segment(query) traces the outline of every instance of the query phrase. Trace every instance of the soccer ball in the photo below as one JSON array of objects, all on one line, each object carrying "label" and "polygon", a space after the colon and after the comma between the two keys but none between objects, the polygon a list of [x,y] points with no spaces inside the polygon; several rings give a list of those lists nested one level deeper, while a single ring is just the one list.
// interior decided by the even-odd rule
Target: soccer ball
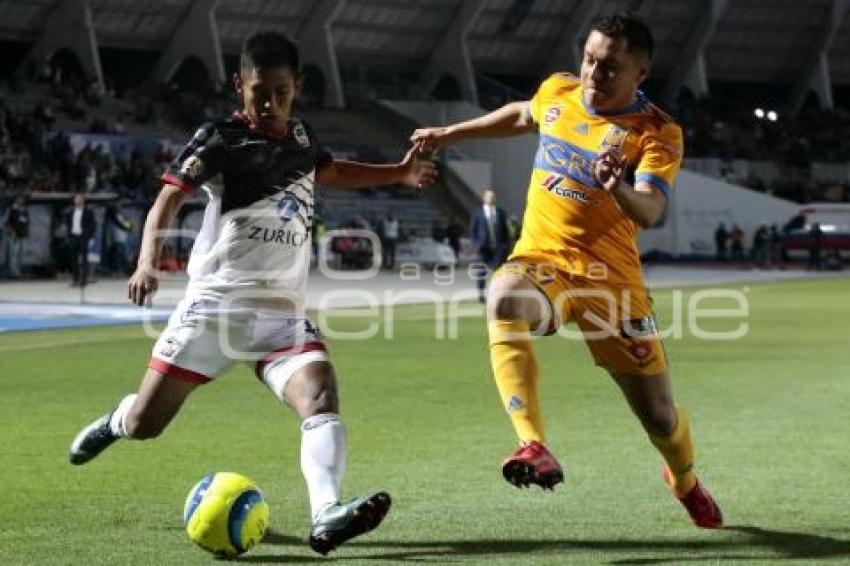
[{"label": "soccer ball", "polygon": [[183,518],[189,538],[198,545],[208,551],[222,557],[235,557],[245,552],[262,540],[270,519],[270,512],[268,504],[254,482],[241,474],[226,472],[210,473],[202,479],[191,489],[185,502]]}]

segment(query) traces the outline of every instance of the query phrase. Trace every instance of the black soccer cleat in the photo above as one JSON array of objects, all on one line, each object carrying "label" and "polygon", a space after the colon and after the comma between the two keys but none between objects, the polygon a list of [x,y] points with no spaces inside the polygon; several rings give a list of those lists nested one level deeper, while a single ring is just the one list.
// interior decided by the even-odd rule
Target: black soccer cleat
[{"label": "black soccer cleat", "polygon": [[94,458],[118,439],[119,437],[113,433],[110,427],[110,423],[112,412],[100,417],[80,431],[74,439],[69,450],[69,459],[72,464],[77,465],[83,464]]},{"label": "black soccer cleat", "polygon": [[385,492],[375,492],[364,497],[356,498],[346,502],[333,505],[324,510],[315,521],[310,532],[309,543],[312,549],[321,555],[326,555],[343,543],[357,536],[372,530],[380,524],[389,510],[391,503],[391,497]]}]

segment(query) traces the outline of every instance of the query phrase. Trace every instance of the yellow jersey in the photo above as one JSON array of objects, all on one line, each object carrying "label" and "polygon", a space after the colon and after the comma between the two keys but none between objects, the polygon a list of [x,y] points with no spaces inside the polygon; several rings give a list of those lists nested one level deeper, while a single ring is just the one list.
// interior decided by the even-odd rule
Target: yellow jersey
[{"label": "yellow jersey", "polygon": [[639,93],[633,105],[614,113],[597,112],[585,105],[579,79],[569,74],[555,74],[543,82],[530,102],[530,114],[538,125],[539,142],[529,186],[521,236],[510,259],[525,259],[547,263],[570,274],[604,279],[620,285],[633,281],[642,286],[639,254],[636,243],[638,227],[621,209],[615,200],[591,175],[591,163],[604,148],[618,147],[627,160],[626,182],[632,184],[644,180],[668,196],[680,167],[683,151],[682,130],[673,120]]}]

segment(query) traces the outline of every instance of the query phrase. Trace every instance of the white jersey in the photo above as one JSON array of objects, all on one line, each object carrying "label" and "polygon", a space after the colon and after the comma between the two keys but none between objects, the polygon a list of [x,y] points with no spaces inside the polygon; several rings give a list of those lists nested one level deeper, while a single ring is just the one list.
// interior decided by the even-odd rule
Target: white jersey
[{"label": "white jersey", "polygon": [[276,138],[256,129],[239,113],[228,120],[203,125],[162,176],[162,180],[190,192],[201,185],[208,198],[201,228],[194,243],[187,269],[190,279],[187,295],[227,301],[261,303],[287,309],[302,311],[311,251],[310,241],[314,206],[314,187],[316,170],[332,159],[321,147],[305,122],[292,118],[286,135]]}]

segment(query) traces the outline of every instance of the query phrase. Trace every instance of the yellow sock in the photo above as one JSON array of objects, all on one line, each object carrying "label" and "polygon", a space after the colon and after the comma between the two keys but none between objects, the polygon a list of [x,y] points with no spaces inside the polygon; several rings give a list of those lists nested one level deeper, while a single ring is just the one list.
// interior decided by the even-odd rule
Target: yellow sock
[{"label": "yellow sock", "polygon": [[544,433],[538,391],[538,380],[539,370],[537,360],[531,344],[531,337],[528,323],[523,321],[503,320],[496,320],[489,323],[488,327],[491,362],[497,387],[503,403],[520,441],[526,442],[531,440],[544,441]]},{"label": "yellow sock", "polygon": [[650,439],[662,455],[672,473],[673,487],[677,494],[683,495],[689,492],[696,483],[697,479],[693,470],[695,454],[688,415],[685,410],[677,406],[677,422],[676,427],[672,434],[666,437],[662,436],[650,435]]}]

